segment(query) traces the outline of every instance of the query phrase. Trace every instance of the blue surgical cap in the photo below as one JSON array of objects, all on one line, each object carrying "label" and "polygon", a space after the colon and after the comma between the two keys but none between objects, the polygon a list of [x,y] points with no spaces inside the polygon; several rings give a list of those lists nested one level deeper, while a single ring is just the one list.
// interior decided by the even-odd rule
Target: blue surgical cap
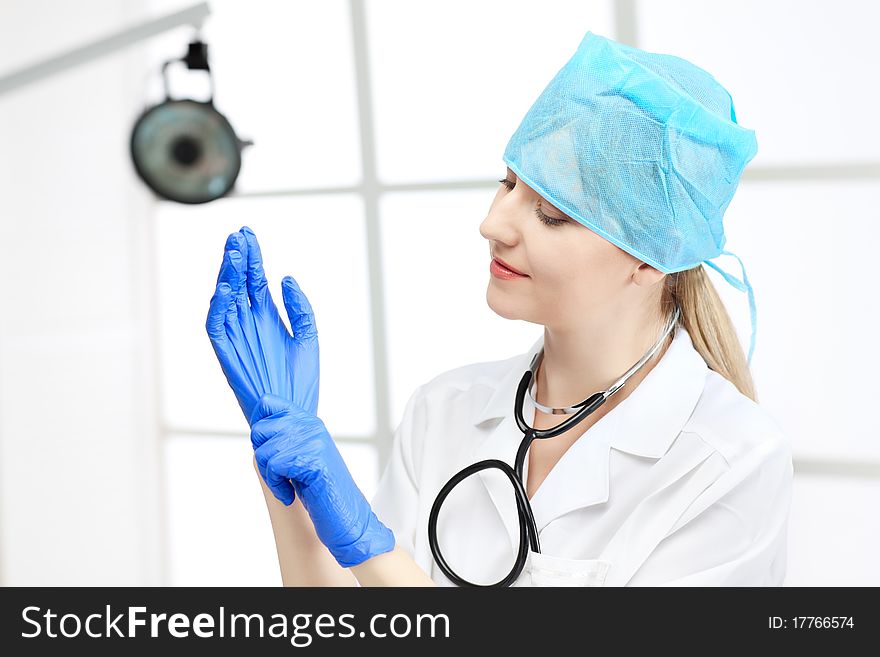
[{"label": "blue surgical cap", "polygon": [[[556,74],[526,114],[505,148],[503,159],[516,175],[560,210],[635,257],[667,274],[708,264],[737,289],[748,292],[752,331],[748,359],[750,366],[755,344],[756,318],[754,294],[739,256],[723,248],[726,240],[721,219],[736,190],[743,168],[757,153],[756,133],[737,124],[732,97],[708,72],[677,56],[646,52],[587,31],[574,55]],[[723,254],[735,257],[742,268],[742,281],[708,261]]]}]

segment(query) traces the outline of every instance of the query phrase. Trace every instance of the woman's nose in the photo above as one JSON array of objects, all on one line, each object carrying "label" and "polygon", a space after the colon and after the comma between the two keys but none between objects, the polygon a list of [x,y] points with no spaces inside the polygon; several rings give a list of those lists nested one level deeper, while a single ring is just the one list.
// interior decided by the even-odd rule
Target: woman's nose
[{"label": "woman's nose", "polygon": [[518,212],[516,208],[517,200],[510,197],[513,192],[508,192],[506,196],[497,199],[492,205],[487,215],[480,225],[480,233],[487,240],[494,240],[510,244],[515,243],[518,239],[520,231],[518,219]]},{"label": "woman's nose", "polygon": [[507,243],[512,242],[514,230],[509,220],[506,220],[495,211],[491,211],[480,225],[480,233],[483,237],[491,242],[496,241]]}]

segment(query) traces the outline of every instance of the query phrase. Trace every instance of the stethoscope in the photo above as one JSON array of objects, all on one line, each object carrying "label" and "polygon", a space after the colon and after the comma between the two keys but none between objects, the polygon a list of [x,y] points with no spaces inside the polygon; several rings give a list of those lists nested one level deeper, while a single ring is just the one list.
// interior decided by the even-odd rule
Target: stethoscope
[{"label": "stethoscope", "polygon": [[[537,553],[541,552],[536,524],[522,479],[522,471],[526,455],[533,440],[551,438],[566,432],[597,409],[610,397],[623,387],[631,376],[636,372],[655,354],[674,327],[680,315],[680,310],[677,306],[663,333],[651,349],[608,389],[594,394],[582,402],[569,407],[553,408],[539,404],[533,396],[537,370],[543,358],[544,347],[533,357],[528,370],[524,373],[518,387],[514,408],[516,421],[524,436],[515,457],[515,468],[511,468],[506,462],[496,459],[489,459],[478,462],[463,469],[451,478],[440,491],[429,514],[428,529],[429,544],[434,557],[442,572],[458,586],[508,587],[517,579],[526,565],[529,549]],[[456,574],[442,556],[437,540],[437,521],[442,504],[452,489],[468,476],[488,468],[497,468],[505,474],[514,486],[518,511],[520,538],[516,562],[506,577],[494,584],[483,585],[470,582]],[[522,414],[526,390],[536,408],[547,414],[574,415],[551,429],[538,429],[527,425]]]}]

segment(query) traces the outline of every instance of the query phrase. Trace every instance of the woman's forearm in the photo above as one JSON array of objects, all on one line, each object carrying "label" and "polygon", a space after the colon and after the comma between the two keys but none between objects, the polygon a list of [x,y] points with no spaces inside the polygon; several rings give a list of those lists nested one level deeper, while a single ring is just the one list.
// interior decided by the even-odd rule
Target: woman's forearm
[{"label": "woman's forearm", "polygon": [[404,549],[397,545],[392,551],[374,556],[360,564],[349,568],[362,586],[437,586],[432,580],[421,568]]},{"label": "woman's forearm", "polygon": [[358,582],[353,573],[339,564],[317,537],[312,521],[298,496],[290,506],[286,506],[274,496],[260,475],[254,457],[254,467],[265,497],[275,539],[283,586],[357,586]]},{"label": "woman's forearm", "polygon": [[254,457],[254,467],[265,497],[275,538],[277,552],[284,586],[390,586],[432,586],[436,585],[407,552],[398,545],[391,552],[379,554],[356,566],[345,568],[338,563],[317,536],[311,519],[298,497],[290,506],[286,506],[276,498],[260,475]]}]

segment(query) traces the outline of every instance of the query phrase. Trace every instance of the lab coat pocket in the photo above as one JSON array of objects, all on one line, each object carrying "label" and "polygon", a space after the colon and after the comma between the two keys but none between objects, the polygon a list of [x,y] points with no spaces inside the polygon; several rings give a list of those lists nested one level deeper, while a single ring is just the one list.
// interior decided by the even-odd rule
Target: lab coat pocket
[{"label": "lab coat pocket", "polygon": [[529,574],[531,586],[564,586],[569,587],[604,586],[605,578],[612,563],[601,559],[573,559],[557,557],[530,551],[525,570]]}]

